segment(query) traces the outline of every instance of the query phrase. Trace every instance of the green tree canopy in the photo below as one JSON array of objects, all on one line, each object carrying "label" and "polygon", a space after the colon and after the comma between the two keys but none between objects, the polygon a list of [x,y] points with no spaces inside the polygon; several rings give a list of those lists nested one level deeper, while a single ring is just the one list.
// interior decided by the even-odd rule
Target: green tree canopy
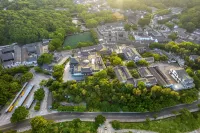
[{"label": "green tree canopy", "polygon": [[97,115],[99,116],[95,117],[95,124],[98,126],[102,124],[106,121],[106,118],[104,116],[100,115]]},{"label": "green tree canopy", "polygon": [[44,89],[42,88],[39,89],[34,92],[34,99],[39,100],[37,101],[42,101],[44,99],[45,95]]},{"label": "green tree canopy", "polygon": [[50,64],[51,63],[53,59],[53,55],[48,53],[45,53],[43,54],[38,58],[37,63],[40,65],[46,64]]},{"label": "green tree canopy", "polygon": [[45,119],[43,119],[45,118],[41,116],[37,116],[33,118],[30,123],[31,123],[32,131],[34,133],[46,133],[49,126],[50,126],[51,122],[50,122]]},{"label": "green tree canopy", "polygon": [[23,106],[18,107],[16,110],[15,108],[14,114],[13,112],[11,119],[9,120],[13,123],[21,121],[25,119],[27,119],[25,118],[29,115],[29,111]]},{"label": "green tree canopy", "polygon": [[33,74],[30,72],[25,73],[23,76],[22,74],[21,81],[23,83],[24,83],[32,79],[33,78]]}]

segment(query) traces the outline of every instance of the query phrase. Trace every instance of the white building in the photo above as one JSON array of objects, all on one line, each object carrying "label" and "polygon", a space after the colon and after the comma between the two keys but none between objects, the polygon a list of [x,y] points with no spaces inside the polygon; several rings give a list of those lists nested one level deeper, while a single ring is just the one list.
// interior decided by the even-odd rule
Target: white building
[{"label": "white building", "polygon": [[172,89],[177,90],[186,89],[193,88],[195,86],[193,82],[194,81],[193,78],[190,77],[184,69],[180,69],[174,70],[176,69],[170,69],[169,73],[178,84],[176,85],[175,83],[174,87],[178,87],[177,86],[180,88],[173,88],[172,86]]}]

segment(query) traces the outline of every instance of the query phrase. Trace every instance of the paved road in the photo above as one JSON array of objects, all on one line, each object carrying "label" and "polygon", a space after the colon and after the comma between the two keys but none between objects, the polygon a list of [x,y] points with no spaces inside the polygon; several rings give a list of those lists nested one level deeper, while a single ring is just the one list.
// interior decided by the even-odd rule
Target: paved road
[{"label": "paved road", "polygon": [[[82,113],[76,112],[62,112],[54,113],[46,115],[42,115],[47,119],[56,121],[59,120],[66,120],[78,118],[82,119],[86,119],[90,121],[94,121],[94,119],[96,116],[101,114],[107,118],[107,120],[111,121],[114,120],[118,120],[124,122],[136,122],[145,121],[148,116],[151,119],[153,119],[154,114],[157,114],[158,118],[156,119],[160,119],[170,117],[174,115],[172,112],[174,111],[178,111],[184,108],[186,108],[192,111],[197,111],[198,109],[197,105],[200,104],[200,99],[192,104],[190,104],[180,105],[164,109],[159,112],[154,112],[136,113],[112,113],[94,112],[86,112]],[[26,120],[19,123],[14,124],[10,123],[2,126],[0,126],[0,130],[5,131],[12,129],[16,129],[17,130],[23,127],[23,128],[31,125],[30,124],[29,121],[31,120],[29,119]]]}]

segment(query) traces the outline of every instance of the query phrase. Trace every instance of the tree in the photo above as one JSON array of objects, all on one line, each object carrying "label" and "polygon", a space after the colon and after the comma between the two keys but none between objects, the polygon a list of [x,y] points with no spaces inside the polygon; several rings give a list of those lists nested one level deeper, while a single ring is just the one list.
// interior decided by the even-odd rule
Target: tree
[{"label": "tree", "polygon": [[15,110],[13,114],[12,115],[11,119],[10,119],[12,123],[21,121],[25,119],[29,114],[29,111],[23,106],[21,106],[16,109]]},{"label": "tree", "polygon": [[123,64],[122,63],[122,62],[121,58],[117,57],[119,56],[116,56],[112,57],[111,61],[112,59],[112,65],[114,66]]},{"label": "tree", "polygon": [[42,101],[44,99],[45,95],[44,89],[42,88],[39,89],[34,92],[34,99],[40,101]]},{"label": "tree", "polygon": [[165,25],[172,30],[174,28],[174,24],[169,22],[168,21]]},{"label": "tree", "polygon": [[25,73],[23,76],[22,74],[21,81],[23,83],[24,83],[32,79],[33,78],[33,74],[30,72]]},{"label": "tree", "polygon": [[114,129],[119,130],[120,128],[120,122],[116,120],[115,120],[111,122],[112,126]]},{"label": "tree", "polygon": [[31,123],[32,131],[34,133],[46,133],[48,128],[51,124],[51,122],[47,121],[44,117],[40,116],[37,116],[33,118],[30,123]]},{"label": "tree", "polygon": [[149,24],[151,20],[151,15],[147,15],[145,16],[138,21],[138,24],[143,27],[146,25],[150,25]]},{"label": "tree", "polygon": [[62,81],[64,70],[64,66],[60,65],[55,65],[53,68],[53,73],[52,74],[55,79],[59,81]]},{"label": "tree", "polygon": [[138,74],[137,70],[131,70],[130,72],[133,78],[137,78],[135,79],[139,78],[139,72]]},{"label": "tree", "polygon": [[98,22],[94,19],[93,18],[91,19],[86,20],[86,26],[89,28],[93,28],[97,26],[98,24]]},{"label": "tree", "polygon": [[139,81],[137,86],[139,86],[137,87],[141,90],[146,88],[145,83],[141,81]]},{"label": "tree", "polygon": [[126,63],[126,65],[129,69],[130,68],[136,67],[136,64],[132,61],[130,61]]},{"label": "tree", "polygon": [[53,55],[48,53],[45,53],[43,54],[38,58],[37,63],[40,65],[46,64],[50,64],[51,63],[53,59]]},{"label": "tree", "polygon": [[188,75],[193,77],[194,76],[194,72],[191,68],[187,68],[186,71],[188,74]]},{"label": "tree", "polygon": [[96,118],[95,116],[95,125],[98,126],[102,124],[106,121],[106,118],[104,116],[100,115],[99,114]]},{"label": "tree", "polygon": [[[13,130],[12,129],[8,131],[4,132],[4,133],[17,133],[17,130]],[[1,132],[0,132],[1,133]],[[2,132],[3,133],[3,132]]]},{"label": "tree", "polygon": [[61,48],[63,41],[62,40],[58,38],[54,38],[54,40],[53,38],[49,44],[48,43],[49,47],[50,52],[51,51],[58,50],[58,48]]},{"label": "tree", "polygon": [[174,32],[172,33],[168,36],[168,38],[173,40],[174,41],[178,38],[177,33]]},{"label": "tree", "polygon": [[148,62],[146,60],[142,59],[143,60],[139,60],[136,64],[140,66],[148,66]]},{"label": "tree", "polygon": [[131,25],[127,24],[126,25],[125,23],[124,28],[126,31],[130,31],[131,29]]},{"label": "tree", "polygon": [[115,73],[113,69],[113,67],[107,67],[106,71],[108,76],[112,79],[114,79],[116,77]]}]

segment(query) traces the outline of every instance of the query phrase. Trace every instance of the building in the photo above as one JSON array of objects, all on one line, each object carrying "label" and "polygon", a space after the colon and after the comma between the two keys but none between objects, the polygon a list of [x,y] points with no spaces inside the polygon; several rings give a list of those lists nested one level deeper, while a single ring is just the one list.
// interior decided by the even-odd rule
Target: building
[{"label": "building", "polygon": [[199,55],[190,55],[189,58],[190,60],[194,61],[200,57]]},{"label": "building", "polygon": [[147,87],[149,87],[153,86],[157,84],[157,79],[155,77],[152,77],[148,78],[144,78],[136,79],[135,84],[135,86],[137,86],[139,82],[143,82]]},{"label": "building", "polygon": [[153,77],[153,76],[147,68],[148,67],[140,67],[142,68],[138,68],[138,71],[142,78],[144,78]]},{"label": "building", "polygon": [[119,43],[124,44],[122,43],[128,44],[126,43],[130,44],[131,42],[128,37],[128,33],[129,32],[125,31],[124,27],[124,23],[120,22],[116,23],[112,23],[103,25],[97,27],[97,31],[99,34],[102,41],[102,44],[115,44]]},{"label": "building", "polygon": [[124,57],[128,60],[133,60],[135,62],[139,61],[142,57],[141,56],[137,51],[135,48],[126,46],[126,48],[125,46],[122,50],[122,54],[124,54]]},{"label": "building", "polygon": [[145,60],[150,64],[150,63],[154,63],[155,59],[154,61],[154,57],[148,57],[146,58],[142,58]]},{"label": "building", "polygon": [[51,72],[53,71],[53,66],[48,64],[43,64],[41,68],[46,71]]},{"label": "building", "polygon": [[2,54],[10,53],[14,53],[14,48],[13,47],[10,47],[2,49],[1,53],[2,51]]},{"label": "building", "polygon": [[14,51],[13,47],[7,47],[9,48],[5,48],[1,50],[1,56],[0,54],[1,60],[1,62],[4,68],[10,68],[14,66],[14,59],[15,61],[14,55]]},{"label": "building", "polygon": [[98,72],[106,68],[105,67],[105,66],[101,57],[102,56],[100,56],[95,52],[79,52],[77,56],[70,58],[70,66],[71,74],[74,76],[78,76],[91,75],[96,72]]},{"label": "building", "polygon": [[123,66],[118,66],[114,67],[114,70],[117,77],[119,81],[124,83],[129,82],[130,83],[134,83],[133,77],[132,76],[129,71],[127,67]]},{"label": "building", "polygon": [[184,69],[170,69],[169,74],[175,79],[178,84],[181,84],[178,86],[181,86],[182,84],[183,88],[177,88],[177,87],[176,85],[171,88],[174,89],[179,90],[183,89],[187,89],[192,88],[195,86],[193,82],[194,81],[193,78],[190,77]]},{"label": "building", "polygon": [[147,34],[149,33],[147,32],[140,31],[142,32],[138,31],[140,32],[136,32],[134,33],[133,31],[133,35],[136,41],[150,40],[153,40],[153,38]]}]

